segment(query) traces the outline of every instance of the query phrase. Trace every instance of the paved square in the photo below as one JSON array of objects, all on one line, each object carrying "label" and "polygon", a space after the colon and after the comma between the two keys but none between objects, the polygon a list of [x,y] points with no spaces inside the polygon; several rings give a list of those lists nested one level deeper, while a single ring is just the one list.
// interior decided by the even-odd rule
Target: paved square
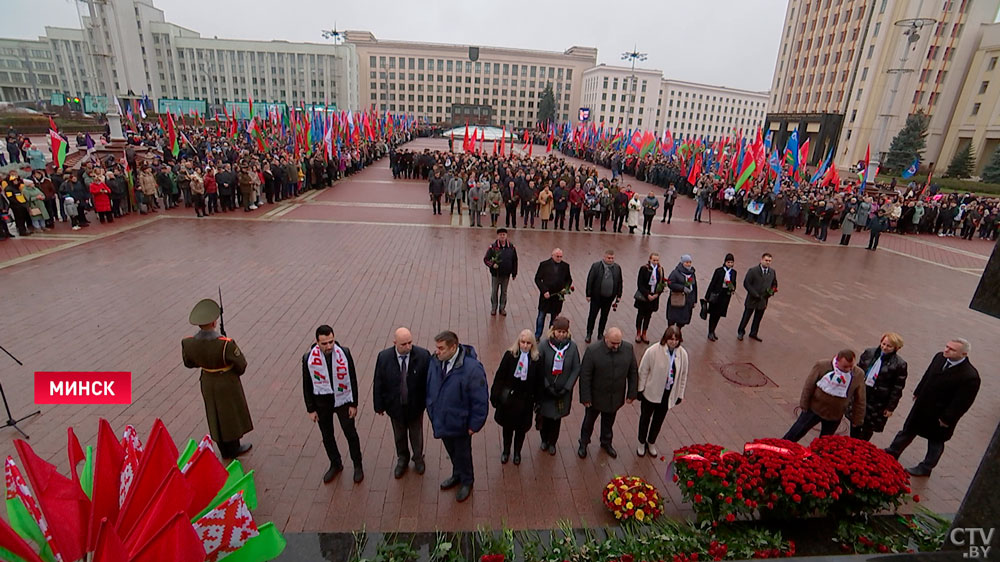
[{"label": "paved square", "polygon": [[[1000,386],[993,365],[1000,364],[1000,321],[967,309],[992,244],[925,237],[883,236],[879,252],[866,252],[862,233],[849,248],[814,242],[796,234],[753,226],[715,212],[712,225],[694,223],[692,200],[680,198],[672,225],[654,223],[652,237],[517,229],[511,236],[519,251],[521,275],[512,283],[507,317],[489,317],[489,276],[480,259],[494,236],[490,228],[472,229],[448,215],[430,216],[426,182],[392,180],[385,160],[332,188],[256,211],[199,219],[181,209],[154,217],[135,217],[74,232],[61,224],[55,233],[0,243],[0,277],[4,287],[2,344],[26,364],[22,369],[0,356],[2,379],[15,416],[32,410],[32,372],[43,370],[131,370],[134,402],[130,407],[42,406],[43,415],[23,424],[37,452],[66,472],[65,428],[72,425],[84,444],[95,444],[98,416],[107,417],[117,432],[132,423],[145,438],[155,417],[162,418],[176,439],[199,438],[207,432],[196,371],[182,366],[179,340],[195,331],[186,322],[192,304],[223,289],[227,329],[251,362],[243,381],[256,429],[246,437],[255,447],[242,461],[255,472],[261,505],[255,514],[289,532],[306,531],[472,529],[481,524],[547,529],[561,519],[598,525],[611,522],[599,500],[601,487],[615,474],[630,473],[647,477],[669,497],[668,515],[687,514],[674,485],[666,477],[667,462],[634,456],[639,405],[624,406],[615,428],[616,461],[594,447],[585,461],[575,455],[583,408],[577,403],[563,427],[557,456],[540,453],[537,431],[529,434],[521,466],[499,464],[501,433],[492,418],[472,442],[477,477],[471,500],[461,505],[437,486],[451,471],[442,445],[427,433],[428,472],[393,480],[394,453],[391,426],[371,409],[371,380],[376,352],[390,345],[394,328],[409,326],[418,344],[432,349],[434,333],[449,328],[478,350],[491,379],[503,351],[523,328],[533,328],[537,296],[532,280],[535,267],[556,246],[563,248],[580,290],[565,305],[575,339],[582,345],[587,309],[582,287],[588,266],[607,248],[615,248],[630,297],[636,272],[650,251],[658,251],[668,271],[682,253],[691,253],[703,288],[727,251],[735,254],[741,276],[765,250],[773,253],[781,289],[763,318],[761,343],[734,338],[744,292],[740,288],[714,344],[705,340],[705,323],[698,319],[684,331],[692,363],[686,400],[668,415],[657,445],[663,455],[684,444],[710,441],[732,448],[756,437],[781,436],[793,421],[801,384],[812,363],[848,346],[859,352],[890,330],[902,333],[911,375],[897,414],[873,441],[885,447],[909,411],[912,391],[932,356],[954,335],[970,338],[984,384],[973,409],[964,417],[935,474],[913,485],[928,507],[943,512],[956,511],[998,421]],[[359,423],[367,479],[356,487],[344,473],[330,485],[320,483],[327,464],[317,427],[308,419],[302,401],[300,361],[318,324],[331,323],[340,342],[352,349],[362,383]],[[762,386],[738,386],[722,375],[721,365],[748,362],[771,381]],[[636,313],[628,297],[610,319],[630,336]],[[922,458],[925,442],[919,439],[902,457],[907,467]],[[0,433],[0,454],[12,454],[15,431]],[[651,337],[666,325],[662,310],[653,318]],[[446,142],[421,139],[415,146],[443,148]],[[632,181],[639,191],[660,190]],[[734,378],[751,377],[746,366]]]}]

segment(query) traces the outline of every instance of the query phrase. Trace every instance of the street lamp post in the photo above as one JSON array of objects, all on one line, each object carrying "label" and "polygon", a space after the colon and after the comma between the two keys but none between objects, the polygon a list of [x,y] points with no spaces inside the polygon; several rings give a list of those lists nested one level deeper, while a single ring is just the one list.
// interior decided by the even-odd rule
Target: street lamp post
[{"label": "street lamp post", "polygon": [[[899,66],[888,70],[887,73],[894,75],[893,85],[890,90],[885,110],[880,116],[881,122],[874,144],[874,159],[870,160],[866,175],[873,184],[876,180],[875,175],[880,165],[886,158],[888,154],[888,148],[884,146],[890,122],[894,116],[894,105],[903,75],[914,71],[905,67],[911,52],[916,50],[917,44],[921,38],[919,32],[922,28],[936,23],[935,19],[918,17],[896,21],[896,26],[905,28],[903,35],[906,39],[902,55],[899,61]],[[923,4],[921,0],[917,13],[918,15]]]},{"label": "street lamp post", "polygon": [[631,84],[631,90],[629,95],[628,112],[627,110],[628,119],[632,119],[632,116],[635,103],[635,93],[637,78],[635,75],[635,67],[636,61],[645,61],[648,57],[647,53],[639,53],[635,47],[632,52],[623,52],[620,59],[624,61],[627,60],[631,61],[631,74],[630,78]]}]

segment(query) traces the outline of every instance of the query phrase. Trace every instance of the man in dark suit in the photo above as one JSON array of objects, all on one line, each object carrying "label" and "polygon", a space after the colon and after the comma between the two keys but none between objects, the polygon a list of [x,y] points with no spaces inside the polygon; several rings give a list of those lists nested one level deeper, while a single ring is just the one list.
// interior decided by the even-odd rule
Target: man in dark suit
[{"label": "man in dark suit", "polygon": [[560,248],[556,248],[552,251],[550,259],[540,262],[535,275],[535,283],[540,292],[535,334],[536,340],[540,339],[544,328],[546,315],[550,315],[553,319],[560,314],[565,296],[562,291],[572,287],[572,278],[569,264],[563,261],[563,253]]},{"label": "man in dark suit", "polygon": [[594,343],[586,349],[581,366],[579,391],[581,404],[586,408],[582,425],[578,451],[578,456],[584,459],[587,455],[587,447],[591,438],[597,418],[601,417],[600,446],[613,458],[617,458],[617,453],[612,444],[613,436],[613,426],[618,411],[626,402],[631,404],[637,397],[638,369],[632,345],[623,341],[623,334],[620,328],[613,327],[608,329],[603,342]]},{"label": "man in dark suit", "polygon": [[591,344],[595,321],[600,312],[600,320],[598,326],[598,339],[602,339],[612,304],[617,305],[622,296],[623,284],[621,268],[615,262],[614,250],[610,249],[605,252],[603,259],[596,262],[592,265],[588,273],[586,285],[586,297],[590,305],[586,329],[586,344]]},{"label": "man in dark suit", "polygon": [[427,372],[431,357],[429,350],[413,345],[411,332],[404,326],[395,331],[393,346],[381,351],[377,357],[373,381],[373,401],[375,412],[380,415],[388,414],[393,429],[397,458],[393,476],[398,479],[403,476],[412,458],[416,473],[422,475],[425,470],[423,451],[423,422],[426,397]]},{"label": "man in dark suit", "polygon": [[738,340],[742,341],[746,332],[746,326],[752,315],[753,318],[749,337],[759,342],[762,341],[758,334],[759,326],[770,297],[777,292],[777,284],[776,273],[771,266],[773,256],[769,253],[764,253],[761,258],[760,264],[750,269],[745,276],[743,285],[747,292],[744,311],[738,329]]},{"label": "man in dark suit", "polygon": [[903,450],[918,436],[928,439],[928,449],[924,460],[914,467],[905,469],[912,476],[929,476],[944,452],[945,442],[952,437],[958,421],[972,405],[978,393],[981,381],[978,371],[967,358],[972,346],[966,339],[956,338],[946,344],[944,351],[936,354],[914,392],[915,401],[902,429],[885,451],[898,459]]}]

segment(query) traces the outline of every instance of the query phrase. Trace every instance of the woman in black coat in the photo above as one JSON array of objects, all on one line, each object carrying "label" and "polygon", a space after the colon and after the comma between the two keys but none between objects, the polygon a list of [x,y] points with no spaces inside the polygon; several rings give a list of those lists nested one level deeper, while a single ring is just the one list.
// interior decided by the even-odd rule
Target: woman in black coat
[{"label": "woman in black coat", "polygon": [[730,253],[725,256],[723,265],[715,270],[704,297],[708,304],[708,340],[717,341],[715,330],[721,317],[726,317],[731,298],[736,289],[737,273],[734,268],[735,263],[734,256]]},{"label": "woman in black coat", "polygon": [[514,446],[513,461],[516,466],[521,463],[521,451],[527,431],[531,428],[536,395],[541,383],[541,360],[535,338],[530,330],[523,330],[515,344],[505,352],[495,375],[489,399],[495,410],[495,420],[503,429],[503,450],[500,463],[506,464],[510,457],[512,440]]},{"label": "woman in black coat", "polygon": [[[668,326],[677,325],[682,328],[691,322],[693,308],[697,300],[697,283],[695,275],[695,270],[692,265],[692,259],[690,255],[686,254],[681,256],[680,261],[675,268],[669,275],[667,280],[668,288],[671,294],[667,304],[666,315]],[[684,306],[673,306],[671,302],[677,293],[684,293]]]},{"label": "woman in black coat", "polygon": [[649,257],[648,263],[640,267],[638,274],[634,305],[637,310],[636,325],[636,343],[650,343],[646,336],[652,314],[659,309],[659,299],[665,287],[666,281],[664,269],[659,265],[659,254],[653,252]]},{"label": "woman in black coat", "polygon": [[860,427],[851,427],[851,437],[869,441],[875,432],[882,432],[888,419],[896,408],[903,392],[907,376],[907,363],[897,353],[903,346],[902,336],[891,332],[883,334],[879,347],[867,348],[861,355],[858,365],[866,374],[866,409],[864,421]]}]

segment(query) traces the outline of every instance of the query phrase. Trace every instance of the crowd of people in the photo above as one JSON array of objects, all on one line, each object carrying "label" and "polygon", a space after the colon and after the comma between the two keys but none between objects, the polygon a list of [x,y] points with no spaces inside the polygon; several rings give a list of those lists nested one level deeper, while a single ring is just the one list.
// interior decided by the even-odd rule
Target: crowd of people
[{"label": "crowd of people", "polygon": [[[167,132],[156,124],[145,122],[136,125],[121,156],[87,156],[78,167],[57,169],[32,147],[22,153],[18,139],[24,137],[11,130],[7,137],[11,160],[23,162],[30,171],[25,177],[15,168],[1,182],[0,212],[5,219],[9,216],[20,237],[53,229],[56,221],[68,222],[74,230],[89,227],[94,216],[102,223],[113,223],[114,219],[134,213],[147,214],[184,205],[199,217],[239,210],[246,212],[296,196],[307,190],[324,188],[343,177],[356,173],[389,154],[395,147],[412,139],[411,129],[376,135],[374,139],[365,139],[330,154],[321,150],[297,153],[275,133],[269,136],[268,148],[263,150],[246,135],[224,136],[220,128],[180,125],[176,128],[185,140],[176,156],[167,147]],[[0,221],[0,240],[14,237],[6,219]],[[141,150],[143,146],[162,149],[162,155]]]}]

